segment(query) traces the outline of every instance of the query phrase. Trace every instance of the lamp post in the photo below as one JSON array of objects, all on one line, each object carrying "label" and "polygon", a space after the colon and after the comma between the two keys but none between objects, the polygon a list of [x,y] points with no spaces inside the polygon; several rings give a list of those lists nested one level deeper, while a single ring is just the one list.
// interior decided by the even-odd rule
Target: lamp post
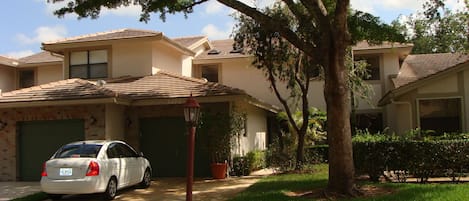
[{"label": "lamp post", "polygon": [[196,127],[199,119],[200,113],[200,106],[197,101],[193,98],[191,94],[184,105],[184,114],[185,120],[188,126],[187,150],[187,171],[186,194],[186,201],[192,201],[192,193],[194,165],[194,153],[195,135]]}]

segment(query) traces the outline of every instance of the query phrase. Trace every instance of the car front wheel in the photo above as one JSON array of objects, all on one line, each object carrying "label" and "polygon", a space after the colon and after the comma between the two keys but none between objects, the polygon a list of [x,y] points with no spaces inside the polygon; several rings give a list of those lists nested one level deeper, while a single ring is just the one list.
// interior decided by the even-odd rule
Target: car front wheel
[{"label": "car front wheel", "polygon": [[147,168],[145,171],[141,182],[140,185],[141,188],[148,188],[151,184],[151,171]]},{"label": "car front wheel", "polygon": [[107,200],[113,200],[115,197],[117,193],[117,181],[113,176],[109,181],[105,192],[104,194],[104,198]]}]

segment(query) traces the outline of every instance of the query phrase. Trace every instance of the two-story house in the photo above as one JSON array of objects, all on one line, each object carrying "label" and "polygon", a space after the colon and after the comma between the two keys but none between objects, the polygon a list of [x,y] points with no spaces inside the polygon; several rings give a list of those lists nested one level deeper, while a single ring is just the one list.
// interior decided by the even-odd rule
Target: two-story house
[{"label": "two-story house", "polygon": [[[43,43],[44,52],[17,60],[0,57],[0,87],[3,91],[0,96],[0,145],[2,165],[0,172],[0,180],[38,180],[42,163],[57,147],[69,141],[85,139],[119,139],[127,141],[149,157],[155,169],[154,176],[184,176],[185,141],[184,137],[185,129],[182,113],[182,105],[191,92],[206,110],[229,113],[235,110],[246,114],[245,130],[233,152],[241,155],[256,149],[265,149],[274,124],[273,117],[280,105],[262,71],[252,66],[253,57],[238,50],[233,50],[233,40],[219,40],[211,41],[202,36],[176,38],[170,39],[160,32],[128,29],[91,34]],[[357,113],[358,127],[381,132],[385,127],[398,135],[417,127],[442,131],[467,131],[469,127],[469,98],[469,84],[468,57],[454,54],[409,55],[413,45],[386,43],[372,47],[363,41],[352,48],[355,60],[366,60],[371,75],[367,82],[372,86],[374,93],[370,98],[371,105],[362,99],[358,101]],[[325,110],[323,90],[324,80],[311,81],[309,97],[310,105]],[[207,157],[196,150],[196,175],[207,174]],[[284,87],[280,87],[282,95],[288,93]]]},{"label": "two-story house", "polygon": [[[118,139],[126,141],[145,153],[152,163],[154,176],[185,176],[186,134],[182,105],[191,94],[199,101],[204,111],[227,113],[235,111],[245,114],[244,131],[241,144],[237,150],[241,155],[253,150],[266,148],[268,116],[277,111],[276,108],[255,98],[242,90],[202,79],[192,78],[192,59],[211,47],[206,37],[193,37],[169,39],[160,32],[128,29],[122,29],[43,43],[43,49],[47,51],[27,58],[19,59],[21,65],[16,67],[15,73],[20,74],[24,71],[31,73],[30,81],[34,86],[11,91],[3,93],[0,97],[0,140],[2,167],[0,171],[0,180],[39,180],[42,163],[61,145],[70,141],[88,139]],[[195,175],[207,176],[209,172],[209,160],[202,150],[196,147]],[[41,62],[39,58],[60,55],[64,60],[58,65],[54,62]],[[59,80],[44,84],[43,80]]]}]

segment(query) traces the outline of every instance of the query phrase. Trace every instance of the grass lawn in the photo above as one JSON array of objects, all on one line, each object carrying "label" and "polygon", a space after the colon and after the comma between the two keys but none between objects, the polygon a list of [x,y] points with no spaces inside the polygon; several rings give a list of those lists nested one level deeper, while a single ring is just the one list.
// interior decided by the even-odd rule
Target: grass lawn
[{"label": "grass lawn", "polygon": [[[314,167],[316,172],[308,174],[289,174],[275,175],[264,178],[241,193],[228,201],[250,201],[254,200],[259,201],[301,201],[306,200],[310,201],[315,199],[307,196],[292,196],[293,192],[297,192],[318,191],[327,185],[327,165],[319,165]],[[359,185],[374,186],[392,191],[392,193],[369,197],[363,197],[346,200],[361,201],[394,201],[398,200],[413,201],[462,201],[469,200],[469,183],[457,184],[419,184],[387,183],[374,184],[372,183],[359,183]]]}]

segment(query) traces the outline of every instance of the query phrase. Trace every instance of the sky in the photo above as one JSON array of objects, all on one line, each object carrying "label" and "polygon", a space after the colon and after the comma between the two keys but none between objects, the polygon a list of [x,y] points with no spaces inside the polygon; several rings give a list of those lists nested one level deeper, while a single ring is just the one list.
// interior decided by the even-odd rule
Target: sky
[{"label": "sky", "polygon": [[[0,5],[0,55],[15,58],[19,58],[40,52],[41,42],[56,40],[62,38],[126,28],[143,29],[147,30],[160,31],[170,38],[177,37],[205,35],[212,40],[229,38],[235,21],[230,15],[233,10],[220,4],[214,0],[195,7],[194,11],[185,18],[183,14],[168,15],[165,22],[161,21],[158,14],[152,15],[149,23],[139,22],[140,7],[134,6],[111,10],[102,10],[100,17],[96,19],[83,18],[78,20],[75,14],[66,15],[63,19],[53,15],[53,11],[62,6],[58,4],[47,3],[47,0],[1,0]],[[408,15],[422,9],[423,0],[351,0],[352,8],[370,13],[381,18],[384,22],[389,23],[400,15]],[[259,2],[252,0],[241,0],[247,3],[261,5],[268,4],[271,0],[263,0]],[[457,5],[459,0],[449,0],[450,5]]]}]

